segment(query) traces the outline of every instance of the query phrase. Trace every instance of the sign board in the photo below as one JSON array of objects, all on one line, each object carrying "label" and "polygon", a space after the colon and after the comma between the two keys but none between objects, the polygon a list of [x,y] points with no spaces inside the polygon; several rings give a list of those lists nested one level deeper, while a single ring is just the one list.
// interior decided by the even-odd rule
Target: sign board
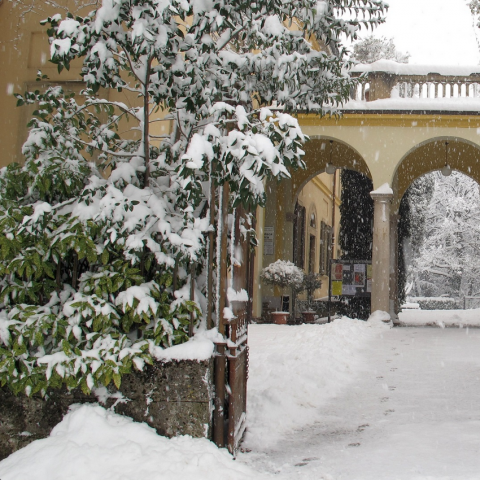
[{"label": "sign board", "polygon": [[344,296],[367,297],[371,296],[372,276],[372,268],[371,261],[353,260],[331,260],[331,273],[330,296]]},{"label": "sign board", "polygon": [[274,227],[264,227],[264,255],[274,255]]}]

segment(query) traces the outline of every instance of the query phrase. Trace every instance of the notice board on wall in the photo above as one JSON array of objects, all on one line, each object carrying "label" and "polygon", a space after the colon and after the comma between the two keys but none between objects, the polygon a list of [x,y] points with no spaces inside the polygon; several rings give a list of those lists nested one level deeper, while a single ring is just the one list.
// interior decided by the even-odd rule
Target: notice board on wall
[{"label": "notice board on wall", "polygon": [[371,297],[372,279],[372,266],[371,261],[359,260],[331,260],[330,291],[330,296],[346,296],[367,297]]},{"label": "notice board on wall", "polygon": [[264,227],[264,255],[274,255],[274,227]]}]

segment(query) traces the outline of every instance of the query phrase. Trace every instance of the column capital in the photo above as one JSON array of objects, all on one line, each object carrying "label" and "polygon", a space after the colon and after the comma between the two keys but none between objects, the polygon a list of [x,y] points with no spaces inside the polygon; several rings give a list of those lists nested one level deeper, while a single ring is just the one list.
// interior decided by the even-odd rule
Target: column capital
[{"label": "column capital", "polygon": [[395,194],[391,193],[372,191],[370,194],[371,198],[376,202],[384,203],[391,202]]}]

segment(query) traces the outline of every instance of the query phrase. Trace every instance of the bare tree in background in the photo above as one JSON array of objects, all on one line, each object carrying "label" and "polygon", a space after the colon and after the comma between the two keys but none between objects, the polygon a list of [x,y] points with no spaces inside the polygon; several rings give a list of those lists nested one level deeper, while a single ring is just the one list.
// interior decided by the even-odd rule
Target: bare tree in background
[{"label": "bare tree in background", "polygon": [[474,32],[477,45],[480,54],[480,41],[478,37],[477,28],[480,24],[479,18],[480,16],[480,0],[469,0],[471,1],[467,1],[467,5],[470,9],[472,18],[472,25]]},{"label": "bare tree in background", "polygon": [[16,33],[13,39],[6,41],[0,40],[0,45],[7,43],[11,45],[16,49],[18,40],[21,38],[20,26],[28,15],[35,15],[39,17],[39,21],[46,17],[54,10],[57,12],[70,12],[74,14],[80,13],[82,9],[90,7],[93,9],[97,7],[101,4],[101,0],[71,0],[67,1],[44,0],[0,0],[0,7],[3,4],[12,4],[17,18]]},{"label": "bare tree in background", "polygon": [[358,62],[366,64],[372,63],[382,59],[393,60],[399,63],[408,63],[410,55],[411,54],[398,51],[394,43],[393,38],[388,39],[385,37],[377,37],[370,35],[354,44],[352,58]]}]

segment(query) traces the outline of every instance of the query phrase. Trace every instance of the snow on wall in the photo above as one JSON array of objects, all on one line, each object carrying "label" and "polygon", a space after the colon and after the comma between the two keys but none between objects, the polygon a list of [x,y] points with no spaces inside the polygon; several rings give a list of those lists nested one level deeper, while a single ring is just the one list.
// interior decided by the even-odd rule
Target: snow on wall
[{"label": "snow on wall", "polygon": [[447,111],[476,112],[480,112],[480,98],[464,97],[453,97],[449,98],[394,98],[382,99],[369,102],[365,101],[351,100],[345,103],[342,108],[343,111],[351,110],[382,111],[394,110],[405,111]]},{"label": "snow on wall", "polygon": [[380,72],[391,73],[397,75],[422,75],[435,74],[457,76],[469,76],[475,74],[480,74],[480,65],[462,66],[428,65],[420,65],[399,63],[391,60],[379,60],[370,64],[359,64],[352,68],[351,72],[358,73],[363,73]]},{"label": "snow on wall", "polygon": [[434,326],[442,328],[449,327],[456,327],[460,328],[473,327],[480,327],[480,309],[471,309],[469,310],[405,310],[399,313],[399,324],[403,326]]},{"label": "snow on wall", "polygon": [[107,410],[97,405],[75,405],[60,424],[56,426],[48,438],[33,443],[0,463],[0,477],[6,480],[20,480],[24,479],[41,480],[181,480],[242,480],[267,478],[234,460],[225,449],[219,449],[212,443],[205,439],[196,439],[189,436],[181,436],[169,439],[157,435],[155,431],[144,423],[138,423]]}]

